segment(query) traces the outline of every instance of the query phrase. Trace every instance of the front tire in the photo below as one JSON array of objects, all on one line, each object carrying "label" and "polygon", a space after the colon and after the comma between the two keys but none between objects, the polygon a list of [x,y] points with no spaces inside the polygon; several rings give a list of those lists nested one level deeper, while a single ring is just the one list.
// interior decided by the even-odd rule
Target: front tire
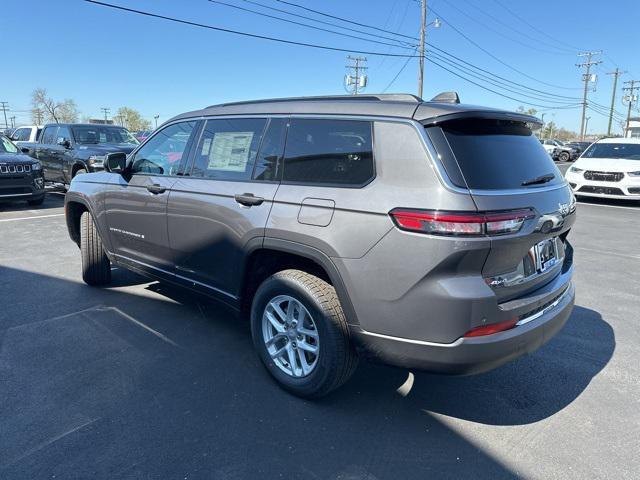
[{"label": "front tire", "polygon": [[269,277],[259,287],[254,297],[251,312],[251,329],[254,346],[264,365],[281,387],[295,395],[305,398],[319,398],[339,387],[349,379],[357,367],[357,355],[350,341],[349,330],[345,316],[334,288],[330,284],[315,276],[299,270],[284,270]]},{"label": "front tire", "polygon": [[85,283],[92,286],[96,286],[108,284],[111,280],[111,273],[110,262],[106,254],[101,240],[91,214],[87,211],[82,214],[80,222],[81,226],[80,244],[82,265],[82,277]]},{"label": "front tire", "polygon": [[561,152],[559,155],[559,160],[562,162],[568,162],[570,159],[570,154],[567,152]]}]

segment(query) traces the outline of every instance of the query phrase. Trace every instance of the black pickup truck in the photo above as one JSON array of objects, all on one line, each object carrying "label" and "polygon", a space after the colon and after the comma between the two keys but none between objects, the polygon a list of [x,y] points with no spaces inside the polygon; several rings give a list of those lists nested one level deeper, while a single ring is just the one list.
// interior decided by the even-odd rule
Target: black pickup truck
[{"label": "black pickup truck", "polygon": [[120,126],[95,124],[59,124],[46,124],[37,142],[23,143],[20,147],[29,149],[29,155],[39,160],[43,168],[45,181],[66,184],[70,184],[72,178],[79,174],[104,170],[103,163],[106,154],[116,152],[130,153],[139,143],[128,130]]}]

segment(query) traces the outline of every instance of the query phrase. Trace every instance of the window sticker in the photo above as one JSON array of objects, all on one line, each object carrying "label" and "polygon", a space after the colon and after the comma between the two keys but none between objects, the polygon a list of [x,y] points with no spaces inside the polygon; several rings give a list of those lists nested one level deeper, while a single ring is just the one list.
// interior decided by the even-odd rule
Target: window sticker
[{"label": "window sticker", "polygon": [[228,171],[244,172],[249,161],[250,149],[254,134],[254,132],[216,132],[213,139],[209,152],[209,158],[208,169]]}]

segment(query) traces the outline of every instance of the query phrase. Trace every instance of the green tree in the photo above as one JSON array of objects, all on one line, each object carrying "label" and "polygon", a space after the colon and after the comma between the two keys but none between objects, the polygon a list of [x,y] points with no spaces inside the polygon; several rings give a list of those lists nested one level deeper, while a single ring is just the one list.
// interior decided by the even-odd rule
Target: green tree
[{"label": "green tree", "polygon": [[77,107],[75,103],[72,99],[66,99],[61,102],[56,101],[48,95],[46,89],[42,88],[36,88],[32,93],[32,119],[37,125],[41,121],[58,123],[62,122],[67,123],[77,122],[79,116]]},{"label": "green tree", "polygon": [[143,118],[140,112],[128,107],[120,107],[114,117],[115,122],[131,131],[151,130],[151,122]]},{"label": "green tree", "polygon": [[537,114],[537,110],[534,108],[525,109],[523,106],[519,106],[516,110],[517,112],[534,116]]}]

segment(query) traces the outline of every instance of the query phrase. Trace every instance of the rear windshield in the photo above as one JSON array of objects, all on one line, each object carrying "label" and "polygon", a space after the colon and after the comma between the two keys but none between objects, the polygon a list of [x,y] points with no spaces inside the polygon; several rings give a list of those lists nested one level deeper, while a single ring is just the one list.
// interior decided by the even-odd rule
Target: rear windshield
[{"label": "rear windshield", "polygon": [[551,158],[532,131],[525,123],[505,120],[469,119],[443,123],[441,127],[454,154],[468,188],[493,190],[500,189],[536,188],[563,183],[563,178]]},{"label": "rear windshield", "polygon": [[594,143],[583,153],[582,157],[593,158],[610,158],[621,159],[640,160],[640,144],[632,143]]},{"label": "rear windshield", "polygon": [[133,137],[129,131],[122,127],[100,126],[86,126],[76,126],[72,127],[73,134],[76,142],[80,144],[138,144],[139,142]]}]

